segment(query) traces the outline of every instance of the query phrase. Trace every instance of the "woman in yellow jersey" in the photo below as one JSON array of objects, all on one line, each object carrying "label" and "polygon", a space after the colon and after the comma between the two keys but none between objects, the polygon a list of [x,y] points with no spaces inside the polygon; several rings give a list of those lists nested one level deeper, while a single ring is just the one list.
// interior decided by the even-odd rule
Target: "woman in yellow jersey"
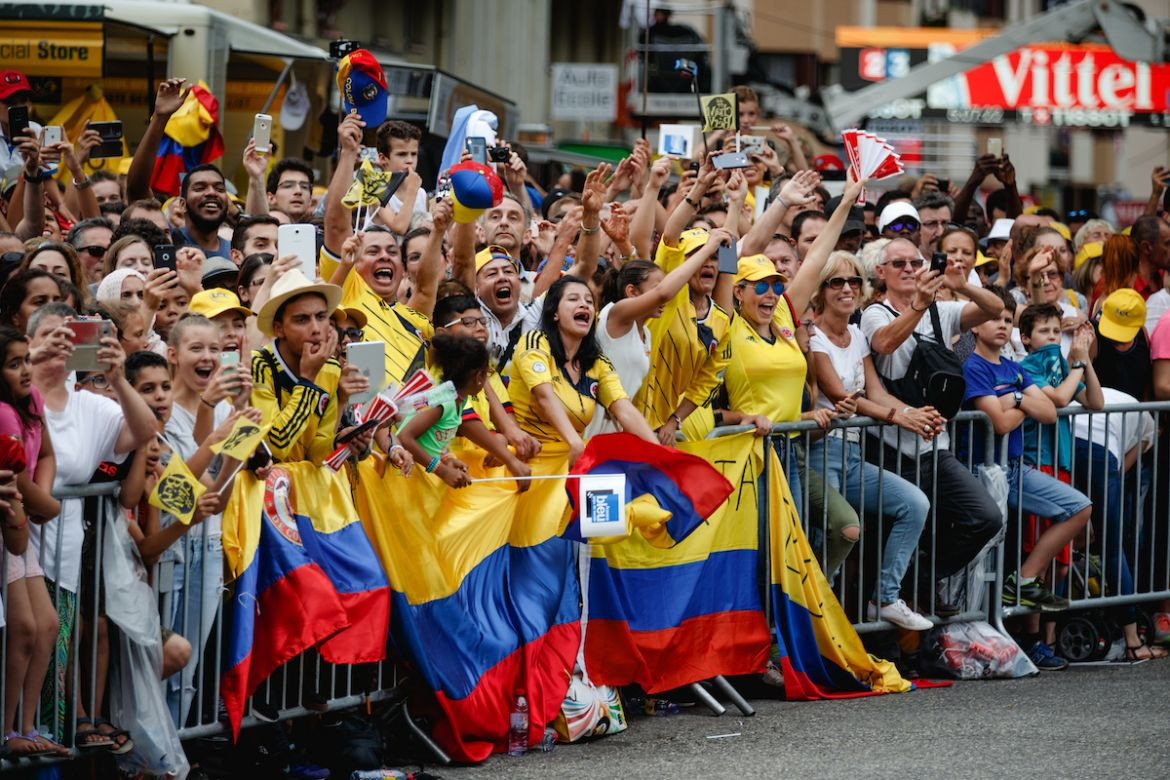
[{"label": "woman in yellow jersey", "polygon": [[[773,424],[800,420],[808,364],[797,340],[796,331],[799,324],[795,312],[805,311],[818,286],[822,268],[836,244],[850,209],[860,193],[863,182],[849,181],[840,203],[822,232],[814,242],[791,284],[786,287],[784,279],[764,254],[739,259],[733,292],[738,313],[731,325],[729,340],[731,356],[724,379],[731,410],[745,415],[744,422],[756,425],[758,430]],[[779,435],[773,439],[781,457],[794,500],[801,506],[800,468],[790,468],[789,436]],[[840,411],[853,411],[845,403]]]},{"label": "woman in yellow jersey", "polygon": [[509,390],[516,420],[520,427],[541,442],[546,452],[557,450],[567,444],[570,464],[574,463],[584,450],[582,433],[601,406],[628,432],[656,444],[657,439],[645,420],[628,400],[615,370],[601,352],[595,337],[595,307],[589,287],[580,279],[568,275],[554,283],[545,296],[540,329],[523,335],[514,360]]}]

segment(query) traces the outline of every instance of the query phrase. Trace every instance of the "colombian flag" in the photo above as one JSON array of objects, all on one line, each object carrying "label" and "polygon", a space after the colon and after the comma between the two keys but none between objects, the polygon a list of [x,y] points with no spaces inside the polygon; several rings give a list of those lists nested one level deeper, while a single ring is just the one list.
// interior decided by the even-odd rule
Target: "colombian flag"
[{"label": "colombian flag", "polygon": [[309,558],[298,529],[303,519],[294,515],[289,500],[289,475],[281,466],[273,469],[264,484],[247,472],[240,473],[223,516],[223,537],[230,570],[236,577],[224,676],[221,680],[221,692],[234,738],[238,734],[246,700],[276,668],[305,650],[350,625],[343,606],[325,572]]},{"label": "colombian flag", "polygon": [[911,683],[902,679],[892,663],[868,654],[824,577],[805,536],[775,452],[769,448],[767,489],[771,546],[771,585],[777,642],[787,697],[792,700],[843,698],[880,693],[904,692],[912,689]]},{"label": "colombian flag", "polygon": [[212,162],[223,155],[225,146],[218,127],[219,117],[219,103],[203,81],[190,88],[183,104],[168,121],[156,157],[156,161],[150,185],[153,190],[171,196],[179,195],[181,175],[198,165]]},{"label": "colombian flag", "polygon": [[[506,748],[509,716],[517,692],[524,691],[530,707],[530,744],[536,744],[558,713],[567,690],[580,640],[580,610],[574,544],[557,536],[567,509],[564,480],[536,480],[526,493],[517,493],[515,483],[479,483],[460,490],[449,490],[439,479],[418,469],[408,479],[371,458],[359,464],[357,507],[387,572],[393,592],[392,634],[434,696],[441,717],[432,736],[458,761],[481,761]],[[567,448],[547,447],[530,465],[537,476],[567,473]],[[502,470],[479,471],[483,467],[471,461],[472,476],[499,476]]]},{"label": "colombian flag", "polygon": [[[762,440],[746,434],[679,445],[680,452],[647,444],[627,434],[592,438],[577,466],[595,472],[620,461],[604,462],[595,470],[589,460],[603,440],[621,441],[614,456],[628,463],[644,450],[666,471],[678,460],[685,466],[676,482],[660,475],[663,489],[647,489],[672,515],[656,534],[644,530],[616,543],[590,545],[585,626],[585,666],[593,682],[615,686],[637,683],[650,693],[667,690],[716,676],[763,672],[771,643],[757,582],[758,541],[757,479],[762,467]],[[645,463],[632,463],[627,474],[636,495]]]}]

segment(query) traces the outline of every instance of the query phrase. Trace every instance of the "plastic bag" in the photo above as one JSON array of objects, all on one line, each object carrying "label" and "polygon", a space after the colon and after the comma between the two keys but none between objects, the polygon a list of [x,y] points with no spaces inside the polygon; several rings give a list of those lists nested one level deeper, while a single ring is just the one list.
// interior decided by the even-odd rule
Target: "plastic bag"
[{"label": "plastic bag", "polygon": [[1014,678],[1038,674],[1038,670],[1027,656],[1011,638],[1005,637],[983,620],[945,625],[936,628],[929,633],[925,645],[926,663],[931,669],[959,679]]},{"label": "plastic bag", "polygon": [[1006,531],[1008,484],[1006,472],[1001,466],[991,464],[978,466],[978,477],[991,498],[1000,509],[1003,522],[997,534],[988,541],[983,548],[965,568],[940,581],[939,595],[950,603],[957,605],[965,612],[986,612],[986,583],[995,581],[995,560],[988,557],[1003,540]]},{"label": "plastic bag", "polygon": [[580,671],[575,671],[558,715],[553,725],[561,742],[575,742],[586,738],[618,733],[626,730],[627,724],[623,708],[616,689],[608,686],[594,685],[584,680]]},{"label": "plastic bag", "polygon": [[163,653],[160,622],[155,599],[133,541],[120,514],[111,512],[105,526],[103,558],[106,592],[106,615],[120,630],[111,633],[111,658],[109,678],[109,704],[111,720],[129,731],[135,744],[133,751],[118,757],[119,768],[125,772],[145,772],[157,775],[166,775],[183,780],[190,769],[165,698],[161,674]]}]

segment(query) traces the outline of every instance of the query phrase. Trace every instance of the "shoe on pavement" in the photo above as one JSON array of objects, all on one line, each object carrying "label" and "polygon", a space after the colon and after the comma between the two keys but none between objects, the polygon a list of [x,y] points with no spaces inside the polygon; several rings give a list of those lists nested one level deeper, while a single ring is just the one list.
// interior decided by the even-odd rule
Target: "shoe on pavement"
[{"label": "shoe on pavement", "polygon": [[879,610],[873,602],[869,602],[867,610],[867,619],[874,620],[879,618],[902,628],[913,631],[924,631],[933,628],[933,623],[921,615],[911,610],[904,600],[899,599],[894,602],[884,605]]},{"label": "shoe on pavement", "polygon": [[1154,613],[1152,622],[1153,626],[1153,636],[1150,643],[1160,645],[1170,645],[1170,614],[1164,612]]},{"label": "shoe on pavement", "polygon": [[1028,656],[1037,668],[1043,671],[1056,671],[1068,669],[1069,663],[1066,659],[1056,655],[1052,647],[1041,641],[1036,641],[1028,651]]},{"label": "shoe on pavement", "polygon": [[1010,606],[1017,604],[1017,598],[1019,606],[1030,608],[1038,608],[1042,611],[1051,612],[1063,611],[1069,608],[1069,601],[1054,594],[1037,580],[1022,585],[1018,583],[1017,574],[1013,573],[1005,581],[1003,592],[1003,601],[1005,605]]}]

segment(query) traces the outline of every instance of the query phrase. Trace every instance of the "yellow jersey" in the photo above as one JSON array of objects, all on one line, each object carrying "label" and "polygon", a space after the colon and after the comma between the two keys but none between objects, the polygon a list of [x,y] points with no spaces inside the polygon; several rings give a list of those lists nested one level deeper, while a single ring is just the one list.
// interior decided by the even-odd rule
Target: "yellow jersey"
[{"label": "yellow jersey", "polygon": [[[385,343],[386,383],[399,385],[426,364],[425,358],[426,346],[433,336],[433,325],[423,313],[401,303],[389,304],[374,292],[359,273],[352,271],[344,279],[342,305],[359,309],[365,313],[368,321],[364,329],[364,341],[381,341]],[[340,260],[322,248],[320,254],[320,268],[323,278],[330,279]]]},{"label": "yellow jersey", "polygon": [[307,460],[319,465],[333,453],[338,414],[337,391],[341,369],[336,360],[330,359],[324,364],[313,383],[299,378],[287,367],[273,343],[252,354],[253,389],[250,403],[263,414],[262,425],[270,427],[265,439],[276,462],[302,461]]},{"label": "yellow jersey", "polygon": [[[711,404],[723,380],[724,372],[731,358],[729,340],[731,317],[712,300],[706,319],[699,321],[687,286],[665,305],[662,316],[647,322],[651,335],[650,370],[634,400],[634,405],[654,430],[662,426],[676,410],[683,399],[691,400],[698,408],[684,422],[682,430],[688,440],[703,439],[714,425]],[[656,262],[667,274],[686,260],[681,249],[660,244],[655,257]]]},{"label": "yellow jersey", "polygon": [[563,406],[574,429],[578,434],[582,433],[600,407],[607,410],[615,401],[627,398],[617,373],[607,358],[601,356],[576,384],[572,383],[561,367],[555,364],[551,354],[547,337],[540,331],[530,331],[522,336],[512,363],[512,370],[508,390],[516,421],[520,428],[544,443],[564,442],[552,423],[544,419],[533,392],[534,387],[551,382],[554,393]]},{"label": "yellow jersey", "polygon": [[771,340],[761,337],[741,315],[732,322],[730,333],[731,359],[726,372],[725,381],[731,410],[752,415],[764,415],[774,422],[790,422],[799,420],[807,372],[807,363],[796,339],[795,326],[787,299],[781,298],[772,321],[773,336]]}]

